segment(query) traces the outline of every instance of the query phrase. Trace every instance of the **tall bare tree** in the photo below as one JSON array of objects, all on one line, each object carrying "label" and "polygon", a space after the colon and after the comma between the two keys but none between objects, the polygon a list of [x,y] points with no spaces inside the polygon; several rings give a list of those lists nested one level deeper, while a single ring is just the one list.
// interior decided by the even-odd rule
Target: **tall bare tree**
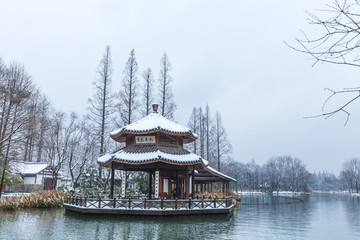
[{"label": "tall bare tree", "polygon": [[[9,165],[9,161],[14,158],[14,156],[10,156],[13,149],[17,147],[21,136],[18,134],[29,121],[28,111],[29,103],[29,98],[33,91],[33,85],[31,81],[31,77],[27,74],[23,66],[17,63],[11,63],[9,67],[6,67],[0,59],[0,158],[2,171],[0,185],[0,189],[2,189],[5,177],[6,171]],[[0,198],[1,196],[1,190],[0,192]]]},{"label": "tall bare tree", "polygon": [[124,76],[121,84],[121,88],[118,96],[119,98],[119,102],[116,106],[119,111],[120,117],[120,126],[123,126],[129,124],[135,120],[136,109],[138,105],[138,80],[137,76],[138,72],[138,65],[135,56],[134,48],[130,51],[130,56],[127,61],[125,66],[124,73],[123,71]]},{"label": "tall bare tree", "polygon": [[153,95],[154,80],[153,75],[151,68],[149,68],[145,71],[144,71],[142,75],[144,82],[142,86],[142,102],[140,112],[142,116],[147,116],[151,111],[151,107],[154,100]]},{"label": "tall bare tree", "polygon": [[[196,107],[194,107],[191,114],[190,118],[188,122],[188,126],[194,134],[198,134],[198,130],[199,126],[198,121],[199,123],[198,112],[198,111]],[[186,148],[192,152],[196,154],[197,154],[198,149],[197,148],[197,142],[199,141],[193,141],[193,143],[191,144],[185,145]]]},{"label": "tall bare tree", "polygon": [[211,133],[212,123],[211,119],[210,108],[208,104],[207,104],[205,109],[204,118],[204,127],[205,137],[206,155],[206,159],[209,160],[210,160],[211,152],[210,154],[211,148]]},{"label": "tall bare tree", "polygon": [[[360,57],[359,53],[360,47],[360,2],[357,0],[334,0],[325,10],[321,10],[323,17],[319,17],[313,14],[309,14],[309,24],[316,26],[318,28],[317,35],[309,36],[305,33],[303,38],[297,38],[298,46],[289,46],[297,51],[308,54],[315,60],[314,65],[319,62],[357,67],[360,67]],[[328,98],[324,103],[322,109],[323,113],[313,117],[323,117],[328,118],[340,112],[344,113],[346,116],[345,126],[350,118],[350,113],[346,108],[353,102],[360,98],[360,87],[354,88],[346,88],[338,90],[334,90],[329,88],[324,89],[330,93]],[[324,110],[328,100],[336,96],[345,94],[350,96],[350,100],[346,101],[341,105],[331,110]]]},{"label": "tall bare tree", "polygon": [[[90,111],[89,118],[92,123],[94,131],[94,136],[100,140],[99,145],[99,151],[100,155],[103,155],[105,151],[105,133],[109,132],[109,127],[111,123],[111,116],[113,113],[113,94],[111,90],[112,74],[112,66],[111,53],[110,46],[106,46],[104,55],[97,69],[98,77],[93,84],[95,87],[95,92],[92,98],[87,101],[90,103],[89,110]],[[103,177],[102,176],[102,168],[103,167],[99,166],[99,178]]]},{"label": "tall bare tree", "polygon": [[71,178],[73,187],[75,188],[79,186],[79,181],[87,169],[87,166],[92,158],[92,154],[96,143],[96,138],[92,137],[90,130],[91,129],[88,125],[87,119],[80,120],[78,116],[74,112],[70,116],[70,123],[72,122],[74,123],[69,125],[70,137],[67,153],[68,157],[68,168]]},{"label": "tall bare tree", "polygon": [[170,75],[170,72],[172,68],[172,66],[170,62],[166,53],[165,51],[160,62],[160,72],[159,81],[160,103],[160,109],[162,116],[163,116],[169,119],[173,119],[175,110],[176,110],[176,104],[175,104],[171,86],[172,78]]},{"label": "tall bare tree", "polygon": [[25,140],[23,144],[24,150],[23,160],[31,162],[35,161],[39,162],[44,160],[43,148],[45,133],[48,129],[49,124],[48,115],[48,108],[50,104],[46,98],[46,97],[42,95],[38,88],[29,98],[29,104],[28,111],[29,121],[24,127],[24,140]]},{"label": "tall bare tree", "polygon": [[45,148],[50,165],[50,167],[52,174],[52,184],[53,184],[52,188],[56,189],[58,177],[67,159],[67,152],[70,141],[70,137],[73,130],[74,121],[75,120],[71,119],[70,124],[66,127],[66,114],[61,112],[54,112],[51,118],[51,128],[50,126],[51,131],[49,131],[46,139],[46,143]]},{"label": "tall bare tree", "polygon": [[341,172],[341,177],[345,184],[349,190],[349,192],[353,192],[354,191],[359,194],[360,186],[360,159],[356,158],[353,158],[348,160],[343,163],[343,168]]},{"label": "tall bare tree", "polygon": [[221,160],[222,162],[224,156],[232,152],[232,147],[229,141],[228,141],[225,129],[223,126],[222,120],[220,112],[217,111],[215,115],[213,128],[212,129],[214,136],[216,146],[215,149],[217,163],[217,167],[220,172],[221,168]]}]

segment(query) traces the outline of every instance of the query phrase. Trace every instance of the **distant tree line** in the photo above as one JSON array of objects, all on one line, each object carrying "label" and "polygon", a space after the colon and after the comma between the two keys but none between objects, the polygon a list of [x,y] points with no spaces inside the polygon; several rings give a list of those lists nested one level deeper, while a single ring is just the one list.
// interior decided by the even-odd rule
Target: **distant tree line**
[{"label": "distant tree line", "polygon": [[266,163],[261,166],[257,164],[254,160],[248,163],[243,163],[234,161],[229,164],[227,170],[238,182],[238,191],[259,191],[271,193],[281,191],[289,191],[293,192],[308,191],[311,180],[311,175],[307,170],[304,163],[299,158],[295,158],[287,155],[282,156],[271,157]]},{"label": "distant tree line", "polygon": [[310,191],[342,191],[346,190],[352,193],[359,193],[360,189],[360,158],[353,158],[348,160],[343,163],[343,167],[338,176],[333,173],[324,172],[313,173],[309,173],[304,164],[300,159],[285,155],[271,158],[263,165],[259,165],[253,160],[247,163],[232,161],[228,164],[225,170],[228,174],[234,177],[238,182],[238,191],[260,191],[264,192],[289,191],[295,192]]}]

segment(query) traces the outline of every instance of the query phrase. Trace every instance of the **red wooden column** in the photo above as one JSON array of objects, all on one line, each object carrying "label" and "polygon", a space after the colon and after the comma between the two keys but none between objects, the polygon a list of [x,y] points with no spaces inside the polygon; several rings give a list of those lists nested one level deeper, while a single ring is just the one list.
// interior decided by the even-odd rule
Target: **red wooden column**
[{"label": "red wooden column", "polygon": [[111,170],[111,178],[110,193],[110,199],[112,199],[114,194],[114,169],[112,165]]},{"label": "red wooden column", "polygon": [[176,171],[176,180],[175,178],[176,186],[176,198],[179,198],[179,180],[178,171]]},{"label": "red wooden column", "polygon": [[152,190],[152,173],[150,170],[148,173],[149,179],[147,180],[149,180],[148,184],[148,188],[149,200],[151,200]]},{"label": "red wooden column", "polygon": [[185,179],[184,184],[185,184],[184,188],[185,194],[185,198],[188,199],[189,197],[189,172],[190,171],[186,170],[185,175]]},{"label": "red wooden column", "polygon": [[193,169],[192,171],[191,186],[192,186],[191,188],[192,192],[191,193],[191,197],[194,198],[195,196],[195,172]]}]

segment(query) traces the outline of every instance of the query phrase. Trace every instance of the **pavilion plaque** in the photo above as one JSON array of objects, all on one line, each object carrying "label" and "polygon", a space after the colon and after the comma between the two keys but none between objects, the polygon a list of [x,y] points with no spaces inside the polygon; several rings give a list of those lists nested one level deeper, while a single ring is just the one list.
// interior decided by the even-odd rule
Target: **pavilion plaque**
[{"label": "pavilion plaque", "polygon": [[135,137],[136,141],[136,144],[144,144],[151,143],[155,144],[155,136],[137,136]]}]

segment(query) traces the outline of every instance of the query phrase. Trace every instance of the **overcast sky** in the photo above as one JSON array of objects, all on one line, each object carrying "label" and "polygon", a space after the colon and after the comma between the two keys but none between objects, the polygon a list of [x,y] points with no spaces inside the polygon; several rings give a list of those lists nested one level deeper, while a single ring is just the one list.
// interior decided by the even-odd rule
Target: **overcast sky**
[{"label": "overcast sky", "polygon": [[[178,109],[174,117],[181,124],[186,125],[193,107],[209,105],[213,114],[217,111],[221,112],[228,137],[232,144],[234,159],[245,163],[253,159],[260,165],[273,156],[287,154],[298,157],[304,161],[310,171],[324,170],[338,174],[344,161],[352,157],[360,157],[359,149],[360,122],[359,102],[352,105],[350,122],[344,127],[346,116],[340,114],[329,119],[304,119],[304,117],[321,113],[322,104],[328,95],[324,88],[340,89],[346,87],[358,87],[358,68],[320,64],[314,67],[308,56],[295,52],[285,45],[284,41],[295,44],[295,38],[301,36],[300,29],[310,34],[318,33],[316,27],[308,25],[306,11],[316,13],[316,9],[323,9],[330,0],[306,0],[240,1],[236,0],[220,1],[150,1],[146,0],[120,1],[63,0],[43,1],[14,0],[0,2],[0,57],[7,63],[14,61],[23,63],[35,82],[57,108],[67,112],[74,111],[80,114],[87,113],[87,100],[94,92],[92,83],[97,76],[95,72],[107,45],[111,45],[113,61],[113,90],[119,89],[123,70],[131,49],[135,49],[140,72],[151,66],[157,80],[159,71],[159,61],[165,50],[173,66],[173,90]],[[329,102],[329,107],[336,106],[334,102]]]}]

